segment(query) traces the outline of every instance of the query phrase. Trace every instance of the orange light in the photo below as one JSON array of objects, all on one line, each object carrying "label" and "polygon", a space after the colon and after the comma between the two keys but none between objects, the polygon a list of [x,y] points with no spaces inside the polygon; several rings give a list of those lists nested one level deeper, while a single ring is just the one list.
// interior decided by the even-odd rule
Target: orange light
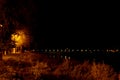
[{"label": "orange light", "polygon": [[24,44],[26,44],[27,40],[26,41],[26,37],[23,31],[17,31],[16,34],[12,34],[11,36],[11,40],[14,41],[16,46],[20,46]]}]

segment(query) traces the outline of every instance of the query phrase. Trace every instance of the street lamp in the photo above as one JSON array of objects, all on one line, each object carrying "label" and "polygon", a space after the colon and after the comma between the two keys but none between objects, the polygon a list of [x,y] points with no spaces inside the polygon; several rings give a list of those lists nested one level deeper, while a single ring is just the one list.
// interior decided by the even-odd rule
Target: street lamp
[{"label": "street lamp", "polygon": [[[3,37],[3,34],[2,36],[3,31],[2,27],[4,26],[1,24],[0,25],[1,32],[0,35],[0,39],[1,37],[0,43],[1,41],[0,45],[1,47],[0,48],[1,48],[3,47],[2,46],[3,42],[2,44],[3,40],[2,41]],[[2,51],[1,53],[2,49],[1,50],[0,53],[0,60],[2,60]]]},{"label": "street lamp", "polygon": [[0,40],[1,38],[0,42],[1,40],[0,46],[2,44],[3,40],[3,26],[4,25],[0,24]]}]

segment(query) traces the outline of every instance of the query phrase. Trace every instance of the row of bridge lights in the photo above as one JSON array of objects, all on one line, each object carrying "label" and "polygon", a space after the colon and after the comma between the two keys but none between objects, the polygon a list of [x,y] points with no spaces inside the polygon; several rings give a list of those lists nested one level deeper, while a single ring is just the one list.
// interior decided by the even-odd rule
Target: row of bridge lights
[{"label": "row of bridge lights", "polygon": [[119,49],[108,49],[105,51],[110,52],[114,52],[112,53],[116,52],[119,52]]},{"label": "row of bridge lights", "polygon": [[101,52],[99,51],[108,52],[114,52],[112,53],[117,52],[119,52],[119,49],[108,49],[104,50],[96,49],[90,50],[92,49],[75,49],[77,50],[73,49],[63,49],[65,50],[61,49],[46,49],[41,51],[50,52]]},{"label": "row of bridge lights", "polygon": [[[75,50],[75,49],[65,49],[63,50],[63,49],[56,49],[57,50],[53,49],[52,51],[51,49],[45,49],[44,51],[46,52],[96,52],[96,51],[99,52],[100,50],[98,49],[97,50],[88,50],[88,49],[77,49]],[[43,51],[43,50],[42,50]]]}]

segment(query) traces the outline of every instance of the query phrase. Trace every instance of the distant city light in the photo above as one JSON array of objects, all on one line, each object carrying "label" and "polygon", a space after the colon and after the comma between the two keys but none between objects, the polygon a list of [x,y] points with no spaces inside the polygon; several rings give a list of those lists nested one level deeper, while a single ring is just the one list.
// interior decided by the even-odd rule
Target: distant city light
[{"label": "distant city light", "polygon": [[78,51],[79,51],[79,49],[75,50]]},{"label": "distant city light", "polygon": [[83,49],[81,49],[81,52],[83,52]]},{"label": "distant city light", "polygon": [[72,52],[74,52],[74,49],[72,49]]},{"label": "distant city light", "polygon": [[41,51],[43,52],[43,48]]},{"label": "distant city light", "polygon": [[1,25],[0,23],[0,27],[3,27],[2,23]]},{"label": "distant city light", "polygon": [[49,52],[51,52],[51,49],[49,49]]},{"label": "distant city light", "polygon": [[119,50],[120,49],[116,49],[117,53]]},{"label": "distant city light", "polygon": [[62,48],[61,51],[62,52],[63,52]]},{"label": "distant city light", "polygon": [[108,48],[106,51],[109,52]]},{"label": "distant city light", "polygon": [[70,49],[68,49],[68,52],[70,52]]},{"label": "distant city light", "polygon": [[65,59],[67,59],[67,56],[65,56]]},{"label": "distant city light", "polygon": [[87,52],[87,49],[85,49],[85,52]]},{"label": "distant city light", "polygon": [[57,49],[57,52],[59,52],[59,49]]},{"label": "distant city light", "polygon": [[97,49],[98,52],[101,50]]},{"label": "distant city light", "polygon": [[53,52],[55,52],[55,49],[53,49]]},{"label": "distant city light", "polygon": [[70,56],[67,58],[70,59]]},{"label": "distant city light", "polygon": [[64,52],[68,51],[66,50],[65,48]]},{"label": "distant city light", "polygon": [[45,52],[47,52],[47,49],[45,49]]},{"label": "distant city light", "polygon": [[[89,53],[97,52],[95,53],[100,52],[113,53],[120,52],[119,49],[104,49],[106,50],[102,49],[103,50],[97,49],[92,49],[94,50],[90,49],[70,49],[64,48],[66,49],[44,49],[44,52],[51,52],[55,53],[59,52],[63,53],[61,52],[69,52],[67,53],[71,52],[75,53],[73,52],[77,53],[75,52],[80,53],[84,53],[82,52],[86,53],[88,52]],[[19,38],[18,36],[16,40],[19,40]],[[16,36],[15,35],[15,37],[16,37]]]}]

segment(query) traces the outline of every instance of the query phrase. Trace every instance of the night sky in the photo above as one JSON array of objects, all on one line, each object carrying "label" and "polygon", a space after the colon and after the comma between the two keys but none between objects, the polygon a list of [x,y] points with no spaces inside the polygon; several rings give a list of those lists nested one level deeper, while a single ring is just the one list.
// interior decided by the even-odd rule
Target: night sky
[{"label": "night sky", "polygon": [[[34,46],[40,47],[40,48],[44,47],[53,48],[64,48],[69,47],[73,48],[76,47],[80,48],[85,47],[119,47],[120,43],[119,42],[119,35],[120,33],[118,27],[119,29],[118,18],[118,13],[117,6],[115,5],[109,4],[109,2],[97,2],[83,1],[79,2],[73,1],[51,1],[47,0],[41,1],[29,0],[23,1],[25,0],[17,0],[19,1],[13,0],[14,2],[15,3],[12,2],[10,3],[14,5],[13,7],[20,6],[24,7],[26,8],[25,12],[19,7],[19,8],[22,14],[24,12],[23,16],[24,18],[21,17],[21,23],[29,25],[33,38]],[[15,5],[16,3],[18,4],[19,2],[19,5]]]},{"label": "night sky", "polygon": [[119,42],[119,38],[118,19],[118,13],[117,6],[109,4],[108,2],[103,2],[105,3],[99,2],[94,3],[92,2],[83,2],[59,1],[48,1],[46,0],[44,6],[45,14],[44,14],[46,18],[45,21],[48,24],[44,24],[46,25],[43,29],[46,29],[44,30],[43,30],[43,34],[47,36],[42,37],[45,39],[47,46],[54,47],[81,47],[79,48],[86,47],[118,47],[120,43]]}]

